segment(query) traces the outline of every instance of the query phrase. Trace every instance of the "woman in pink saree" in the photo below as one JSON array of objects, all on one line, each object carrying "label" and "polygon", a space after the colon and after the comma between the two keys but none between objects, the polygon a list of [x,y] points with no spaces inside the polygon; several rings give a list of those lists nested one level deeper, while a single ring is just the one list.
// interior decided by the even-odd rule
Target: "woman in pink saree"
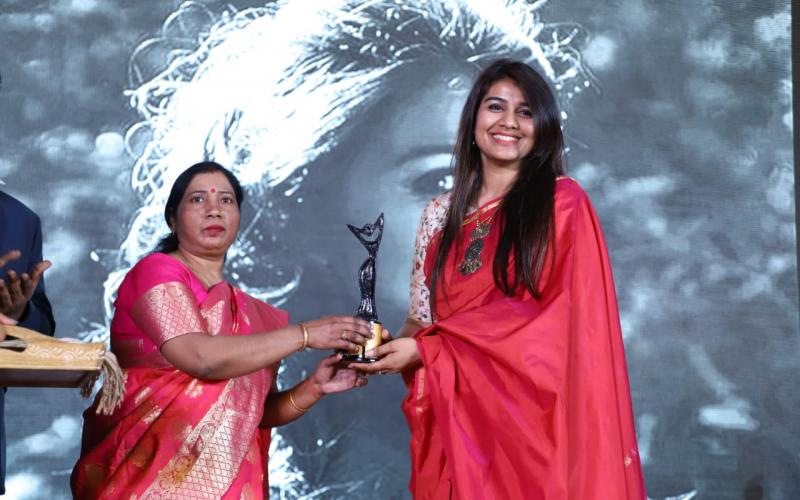
[{"label": "woman in pink saree", "polygon": [[330,317],[289,326],[287,313],[247,295],[221,279],[224,256],[237,234],[242,191],[234,175],[216,163],[204,162],[189,168],[175,181],[164,215],[173,233],[163,240],[158,250],[132,267],[119,288],[111,330],[111,347],[124,371],[124,397],[110,415],[96,414],[97,402],[85,412],[81,455],[72,473],[71,486],[75,498],[263,498],[268,496],[267,457],[271,427],[287,423],[301,416],[324,395],[366,384],[366,379],[339,364],[338,355],[323,359],[313,374],[289,390],[279,392],[274,388],[279,361],[296,351],[310,348],[347,350],[364,343],[370,334],[368,324],[350,316]]}]

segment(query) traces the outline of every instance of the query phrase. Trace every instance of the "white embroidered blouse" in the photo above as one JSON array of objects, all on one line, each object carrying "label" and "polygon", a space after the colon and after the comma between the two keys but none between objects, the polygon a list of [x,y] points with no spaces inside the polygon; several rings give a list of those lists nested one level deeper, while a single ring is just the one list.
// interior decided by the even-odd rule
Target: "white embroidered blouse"
[{"label": "white embroidered blouse", "polygon": [[409,318],[424,324],[429,324],[433,322],[430,307],[430,292],[426,284],[424,269],[427,249],[432,238],[437,232],[443,228],[450,203],[450,191],[438,196],[429,202],[422,213],[416,236],[415,248],[412,263],[410,291],[410,305],[408,314]]}]

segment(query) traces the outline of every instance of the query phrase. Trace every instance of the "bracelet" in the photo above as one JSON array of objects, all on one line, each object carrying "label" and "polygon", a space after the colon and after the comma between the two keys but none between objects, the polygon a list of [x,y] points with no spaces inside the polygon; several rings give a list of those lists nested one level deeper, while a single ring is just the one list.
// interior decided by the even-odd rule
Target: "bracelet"
[{"label": "bracelet", "polygon": [[298,323],[298,325],[301,329],[303,334],[303,341],[302,345],[299,350],[300,351],[304,351],[308,348],[309,332],[307,327],[304,323],[300,322],[302,323]]},{"label": "bracelet", "polygon": [[289,395],[289,399],[290,403],[294,408],[296,410],[301,413],[305,413],[311,408],[309,407],[304,409],[297,405],[293,398],[292,391],[291,389],[288,393]]}]

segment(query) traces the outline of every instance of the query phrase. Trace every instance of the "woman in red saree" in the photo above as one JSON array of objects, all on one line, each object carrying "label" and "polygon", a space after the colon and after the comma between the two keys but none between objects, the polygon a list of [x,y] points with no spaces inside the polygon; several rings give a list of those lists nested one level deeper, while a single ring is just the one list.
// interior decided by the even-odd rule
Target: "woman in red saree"
[{"label": "woman in red saree", "polygon": [[234,175],[216,163],[204,162],[189,168],[175,181],[164,215],[173,233],[162,241],[158,251],[146,256],[129,271],[119,288],[111,330],[111,347],[124,371],[124,394],[120,406],[107,415],[95,412],[99,399],[85,413],[81,455],[72,473],[71,486],[75,498],[263,498],[268,496],[267,459],[271,428],[297,419],[325,394],[342,391],[367,382],[339,364],[337,355],[324,359],[310,377],[287,391],[277,392],[274,383],[280,359],[308,347],[320,349],[351,349],[370,336],[368,323],[349,316],[327,318],[289,326],[287,313],[245,294],[222,279],[223,257],[237,234],[242,191]]},{"label": "woman in red saree", "polygon": [[639,500],[646,498],[633,421],[630,394],[612,274],[602,232],[588,197],[575,181],[562,175],[562,138],[555,100],[545,81],[528,65],[503,59],[488,66],[477,79],[462,113],[455,153],[455,189],[436,198],[425,208],[418,233],[412,277],[410,313],[397,338],[375,350],[382,359],[371,365],[354,367],[367,372],[403,372],[409,391],[402,406],[411,430],[411,492],[416,500],[462,499]]}]

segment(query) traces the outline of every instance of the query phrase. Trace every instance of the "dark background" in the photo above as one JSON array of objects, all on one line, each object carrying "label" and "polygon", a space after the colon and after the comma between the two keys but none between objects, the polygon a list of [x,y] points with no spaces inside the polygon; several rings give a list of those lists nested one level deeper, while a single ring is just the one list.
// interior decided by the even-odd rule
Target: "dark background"
[{"label": "dark background", "polygon": [[[538,11],[544,23],[569,23],[580,33],[570,45],[580,55],[590,86],[575,96],[561,89],[569,147],[568,170],[588,192],[603,223],[615,270],[639,440],[650,498],[800,498],[799,367],[796,178],[798,116],[792,113],[792,18],[789,1],[551,0]],[[129,94],[177,58],[195,51],[213,24],[264,3],[249,1],[179,3],[82,0],[1,0],[0,5],[0,174],[5,190],[30,205],[43,219],[46,257],[55,262],[46,279],[61,336],[89,338],[106,335],[108,297],[116,279],[142,250],[122,243],[140,230],[135,210],[158,202],[158,195],[131,183],[132,170],[152,137],[134,133],[146,117],[131,105]],[[395,331],[403,320],[414,231],[424,204],[447,185],[447,149],[453,141],[455,119],[473,73],[444,57],[395,70],[381,82],[382,91],[365,106],[344,115],[325,149],[307,157],[285,180],[249,182],[245,219],[254,223],[229,260],[230,279],[270,296],[298,320],[354,311],[359,301],[355,273],[366,254],[344,224],[363,224],[386,212],[386,231],[378,262],[378,309],[383,323]],[[275,498],[408,498],[408,432],[398,406],[406,390],[395,377],[373,377],[368,388],[327,399],[300,421],[279,430],[269,462]],[[68,477],[78,453],[82,410],[88,403],[72,390],[10,390],[7,395],[8,498],[67,498]],[[236,155],[237,172],[258,172],[256,145],[288,158],[304,146],[254,137],[250,167]],[[253,42],[264,66],[249,64],[228,76],[241,82],[269,69],[285,54]],[[315,366],[316,354],[301,354],[285,362],[282,383],[293,383]],[[273,111],[267,98],[241,103],[240,131]],[[191,128],[163,140],[177,147],[209,132],[200,115]],[[237,93],[223,86],[194,107],[212,110]],[[177,171],[203,156],[205,144],[195,145],[168,167]],[[287,132],[301,143],[317,123],[309,118]],[[291,30],[313,29],[301,24],[269,37],[290,37]],[[362,57],[349,46],[342,57]],[[428,2],[396,2],[424,7]]]}]

